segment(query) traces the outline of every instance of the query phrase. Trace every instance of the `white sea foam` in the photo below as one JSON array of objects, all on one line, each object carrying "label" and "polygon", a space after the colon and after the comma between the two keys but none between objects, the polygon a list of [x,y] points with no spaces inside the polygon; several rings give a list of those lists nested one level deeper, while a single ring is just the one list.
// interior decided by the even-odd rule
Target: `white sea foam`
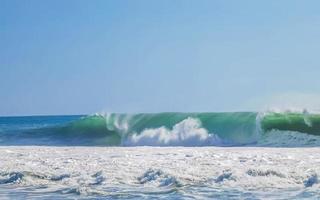
[{"label": "white sea foam", "polygon": [[212,147],[84,147],[0,147],[0,200],[9,198],[22,199],[27,196],[33,200],[34,195],[41,196],[49,195],[48,199],[63,199],[63,197],[102,197],[122,199],[135,198],[137,199],[163,197],[174,199],[194,198],[198,199],[211,198],[218,199],[232,197],[236,199],[299,199],[305,196],[315,199],[320,198],[320,186],[319,182],[320,164],[320,148],[274,148],[240,147],[234,148]]},{"label": "white sea foam", "polygon": [[260,138],[259,139],[256,144],[257,146],[282,147],[319,147],[320,145],[320,136],[313,135],[292,131],[286,131],[272,130],[265,133],[262,133]]},{"label": "white sea foam", "polygon": [[201,127],[201,122],[197,119],[189,117],[173,126],[171,130],[164,127],[157,128],[153,129],[147,129],[137,134],[137,133],[130,136],[128,138],[125,142],[125,145],[132,146],[202,146],[217,145],[221,144],[221,140],[218,136],[212,133],[210,135],[207,130]]}]

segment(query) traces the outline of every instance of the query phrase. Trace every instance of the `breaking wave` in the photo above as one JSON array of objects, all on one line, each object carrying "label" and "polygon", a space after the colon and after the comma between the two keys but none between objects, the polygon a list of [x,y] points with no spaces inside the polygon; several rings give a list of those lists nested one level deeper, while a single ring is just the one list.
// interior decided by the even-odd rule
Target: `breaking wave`
[{"label": "breaking wave", "polygon": [[192,118],[188,118],[173,126],[172,130],[165,128],[167,127],[162,127],[154,129],[147,129],[141,132],[140,134],[136,133],[128,137],[124,145],[145,146],[143,145],[154,146],[205,146],[218,145],[223,144],[221,140],[217,135],[213,134],[209,134],[207,130],[201,127],[201,122],[197,119]]},{"label": "breaking wave", "polygon": [[[57,118],[52,119],[47,117],[43,123],[41,119],[37,119],[38,126],[34,126],[35,122],[31,120],[29,125],[21,125],[25,120],[17,119],[13,118],[0,120],[0,127],[2,121],[8,120],[12,120],[16,123],[6,123],[0,131],[0,144],[3,145],[73,145],[96,146],[275,146],[279,147],[320,146],[320,114],[309,113],[306,111],[301,112],[267,112],[263,113],[247,112],[221,113],[165,113],[143,114],[97,114],[90,116],[84,116],[74,117],[68,120]],[[50,120],[56,122],[50,124]],[[5,125],[12,126],[7,128]]]}]

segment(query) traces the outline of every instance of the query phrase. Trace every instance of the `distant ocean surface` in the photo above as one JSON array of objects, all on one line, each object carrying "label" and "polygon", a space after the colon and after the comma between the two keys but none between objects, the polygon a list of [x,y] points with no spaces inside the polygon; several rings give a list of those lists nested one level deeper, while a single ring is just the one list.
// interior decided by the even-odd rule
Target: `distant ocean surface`
[{"label": "distant ocean surface", "polygon": [[110,199],[212,199],[299,199],[320,198],[318,175],[320,171],[320,114],[304,112],[270,112],[180,113],[126,114],[109,113],[84,116],[41,116],[19,117],[0,117],[0,199],[97,199],[101,198]]}]

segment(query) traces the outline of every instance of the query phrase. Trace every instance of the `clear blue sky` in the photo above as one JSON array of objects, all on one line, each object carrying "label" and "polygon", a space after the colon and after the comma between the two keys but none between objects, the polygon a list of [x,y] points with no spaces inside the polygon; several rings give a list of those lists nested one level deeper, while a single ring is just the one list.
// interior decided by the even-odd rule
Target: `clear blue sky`
[{"label": "clear blue sky", "polygon": [[318,94],[320,89],[320,1],[270,0],[266,1],[184,0],[179,1],[171,0],[146,1],[118,0],[85,1],[77,0],[56,0],[52,1],[36,0],[25,1],[17,0],[0,0],[0,115],[65,114],[92,113],[103,111],[122,112],[196,111],[220,111],[249,110],[255,99],[290,92]]}]

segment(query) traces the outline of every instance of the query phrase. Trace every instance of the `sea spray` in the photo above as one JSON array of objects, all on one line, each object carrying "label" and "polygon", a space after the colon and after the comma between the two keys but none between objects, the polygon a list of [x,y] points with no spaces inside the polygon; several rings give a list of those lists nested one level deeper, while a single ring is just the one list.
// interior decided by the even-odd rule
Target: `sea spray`
[{"label": "sea spray", "polygon": [[147,129],[138,134],[138,133],[129,136],[124,145],[133,146],[213,146],[213,145],[217,146],[222,144],[221,140],[218,136],[213,133],[209,134],[207,130],[201,127],[201,123],[200,120],[189,117],[173,126],[171,130],[164,127],[153,129]]}]

